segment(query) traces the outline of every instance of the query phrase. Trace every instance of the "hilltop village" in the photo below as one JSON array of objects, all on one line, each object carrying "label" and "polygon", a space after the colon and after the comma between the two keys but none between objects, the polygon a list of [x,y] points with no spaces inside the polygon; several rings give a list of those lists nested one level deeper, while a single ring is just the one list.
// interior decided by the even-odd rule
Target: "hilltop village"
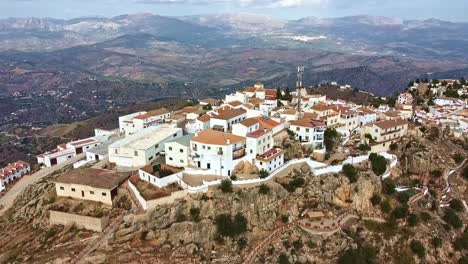
[{"label": "hilltop village", "polygon": [[[454,200],[462,202],[461,209],[468,209],[465,201],[451,190],[448,177],[465,169],[466,148],[454,149],[447,159],[455,163],[447,175],[444,170],[435,166],[448,164],[424,164],[418,173],[415,169],[419,161],[411,162],[422,152],[416,151],[413,158],[408,153],[414,149],[414,139],[423,140],[429,135],[435,138],[446,136],[465,143],[468,132],[468,84],[463,80],[417,80],[409,84],[406,90],[394,98],[375,97],[375,101],[361,105],[345,100],[333,100],[302,87],[293,91],[266,88],[261,82],[221,98],[209,98],[188,102],[186,107],[173,111],[163,108],[137,112],[118,117],[115,129],[95,129],[93,137],[68,142],[36,157],[41,169],[30,176],[32,166],[20,160],[0,170],[0,191],[7,194],[16,185],[31,185],[38,180],[31,177],[49,177],[53,187],[53,200],[49,206],[48,221],[51,225],[68,225],[72,223],[79,228],[105,234],[114,231],[123,220],[126,229],[134,220],[133,215],[146,215],[153,218],[173,204],[199,196],[208,199],[213,191],[229,194],[238,189],[247,191],[255,189],[265,195],[280,188],[295,194],[301,194],[313,177],[325,177],[334,184],[333,190],[320,178],[320,185],[326,201],[341,205],[338,209],[331,207],[308,208],[293,216],[282,212],[280,227],[263,242],[251,244],[251,251],[242,257],[244,263],[258,262],[307,263],[292,253],[283,253],[273,259],[261,253],[277,235],[294,223],[313,232],[335,232],[350,219],[366,217],[371,220],[380,219],[382,215],[368,206],[382,206],[382,211],[391,210],[390,200],[383,201],[377,190],[381,187],[391,193],[412,193],[405,202],[414,203],[436,189],[441,198],[434,201],[439,208],[451,207]],[[245,230],[248,222],[242,214],[236,214],[234,220],[223,214],[216,216],[217,233],[222,237],[236,237]],[[204,218],[200,207],[190,207],[189,212],[192,219]],[[404,174],[418,174],[412,181],[394,182],[394,178]],[[432,182],[428,177],[443,173],[448,186],[440,187],[445,181]],[[376,177],[371,181],[364,182],[360,173],[370,173]],[[329,179],[344,173],[347,184]],[[396,219],[405,219],[413,209],[402,206],[403,216]],[[267,201],[250,200],[253,209]],[[84,256],[80,254],[66,261],[77,261]],[[242,248],[248,243],[240,238],[237,243]],[[0,209],[5,211],[13,205],[11,201]],[[340,86],[341,90],[353,90],[351,86]],[[356,196],[352,190],[349,184],[356,184]],[[187,219],[176,215],[177,223]],[[151,231],[151,237],[162,236]],[[294,245],[297,251],[304,246]],[[171,235],[166,234],[166,240],[170,240]],[[93,250],[85,249],[86,255]],[[425,257],[415,253],[421,260]],[[133,233],[129,231],[120,237]],[[364,207],[367,213],[361,214]]]}]

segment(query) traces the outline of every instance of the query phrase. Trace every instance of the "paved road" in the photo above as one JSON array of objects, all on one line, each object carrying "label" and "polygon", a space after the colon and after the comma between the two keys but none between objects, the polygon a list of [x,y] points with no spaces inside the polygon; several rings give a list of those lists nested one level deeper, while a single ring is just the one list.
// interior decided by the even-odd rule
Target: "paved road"
[{"label": "paved road", "polygon": [[65,162],[50,168],[44,168],[30,175],[23,176],[18,182],[16,182],[12,188],[8,190],[4,196],[0,198],[0,205],[4,206],[0,211],[0,216],[7,210],[11,207],[15,199],[25,188],[41,179],[42,178],[75,162],[85,157],[85,154],[83,153]]}]

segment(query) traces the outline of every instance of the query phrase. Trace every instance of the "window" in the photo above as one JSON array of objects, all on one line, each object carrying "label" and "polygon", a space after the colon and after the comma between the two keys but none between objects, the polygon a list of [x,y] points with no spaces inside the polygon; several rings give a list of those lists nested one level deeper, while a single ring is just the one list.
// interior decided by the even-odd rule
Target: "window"
[{"label": "window", "polygon": [[180,163],[184,163],[184,161],[182,160],[180,160]]},{"label": "window", "polygon": [[174,134],[173,137],[177,137],[177,134]]},{"label": "window", "polygon": [[60,190],[64,190],[64,187],[62,186],[60,186]]},{"label": "window", "polygon": [[[209,146],[206,148],[209,150],[212,148]],[[181,152],[183,152],[182,150]]]},{"label": "window", "polygon": [[115,149],[114,152],[116,154],[118,154],[118,149]]},{"label": "window", "polygon": [[90,191],[90,194],[94,195],[94,191]]},{"label": "window", "polygon": [[134,151],[134,156],[138,156],[138,151]]},{"label": "window", "polygon": [[156,144],[155,147],[156,150],[159,146],[159,144]]},{"label": "window", "polygon": [[179,150],[181,154],[182,153],[185,151],[182,149]]},{"label": "window", "polygon": [[107,196],[107,193],[103,192],[102,191],[102,196]]},{"label": "window", "polygon": [[174,159],[171,157],[169,157],[169,160],[172,161]]},{"label": "window", "polygon": [[167,148],[171,151],[172,151],[172,147]]},{"label": "window", "polygon": [[71,191],[74,192],[75,192],[75,188],[71,188]]}]

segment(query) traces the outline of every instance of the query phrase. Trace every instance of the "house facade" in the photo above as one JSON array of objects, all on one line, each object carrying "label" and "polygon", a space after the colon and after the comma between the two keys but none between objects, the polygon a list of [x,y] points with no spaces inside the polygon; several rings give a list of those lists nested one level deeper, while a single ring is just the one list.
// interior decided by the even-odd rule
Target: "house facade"
[{"label": "house facade", "polygon": [[407,134],[408,130],[408,122],[402,119],[396,119],[394,120],[384,120],[375,122],[364,126],[361,131],[361,137],[362,143],[366,143],[371,147],[371,151],[375,152],[388,151],[392,143],[398,142],[400,138]]}]

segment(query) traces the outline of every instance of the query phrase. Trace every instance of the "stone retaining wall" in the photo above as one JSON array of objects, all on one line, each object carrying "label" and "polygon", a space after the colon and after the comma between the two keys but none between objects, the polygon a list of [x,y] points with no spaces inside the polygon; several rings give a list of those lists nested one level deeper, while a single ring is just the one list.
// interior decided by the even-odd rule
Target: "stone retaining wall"
[{"label": "stone retaining wall", "polygon": [[49,210],[49,223],[52,224],[65,225],[70,223],[74,223],[77,227],[86,229],[98,232],[102,232],[106,227],[108,225],[109,221],[108,217],[97,218],[93,217],[79,215],[70,213],[67,213],[56,211]]}]

